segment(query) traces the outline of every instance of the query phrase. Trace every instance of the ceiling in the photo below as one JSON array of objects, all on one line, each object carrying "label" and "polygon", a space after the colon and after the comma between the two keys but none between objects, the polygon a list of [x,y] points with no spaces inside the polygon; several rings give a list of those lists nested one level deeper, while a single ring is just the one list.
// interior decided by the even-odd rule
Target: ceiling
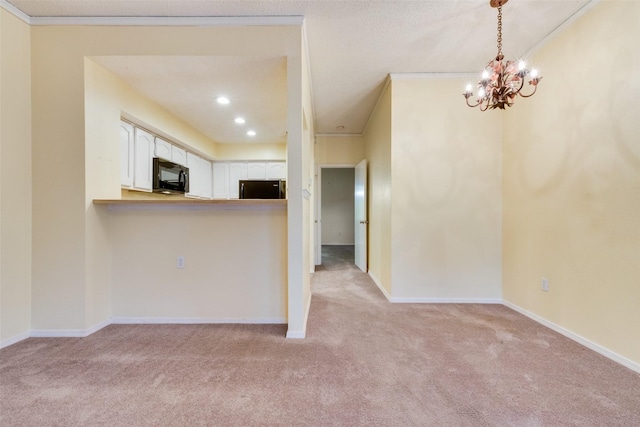
[{"label": "ceiling", "polygon": [[[489,0],[284,0],[130,0],[126,1],[82,0],[5,0],[30,17],[185,17],[304,16],[310,59],[316,132],[320,134],[361,134],[389,73],[477,73],[496,53],[496,10],[489,7]],[[237,112],[247,116],[247,126],[255,124],[258,135],[250,141],[263,142],[283,141],[286,128],[286,58],[242,58],[218,57],[212,58],[120,57],[102,58],[95,60],[218,142],[245,142],[248,138],[226,117]],[[513,0],[503,7],[503,51],[508,58],[516,59],[534,49],[552,32],[593,0]],[[240,95],[233,102],[234,108],[222,113],[217,105],[211,103],[212,79],[203,78],[205,72],[217,77],[215,81]],[[225,118],[217,124],[211,117]],[[146,73],[145,69],[163,72]]]}]

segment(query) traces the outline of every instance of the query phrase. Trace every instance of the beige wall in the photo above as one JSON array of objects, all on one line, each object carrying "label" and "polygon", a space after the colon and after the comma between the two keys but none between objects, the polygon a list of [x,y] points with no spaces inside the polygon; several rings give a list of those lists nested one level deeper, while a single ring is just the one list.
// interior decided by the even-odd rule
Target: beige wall
[{"label": "beige wall", "polygon": [[392,241],[392,295],[394,299],[499,300],[501,296],[501,228],[500,195],[501,115],[495,112],[484,113],[467,107],[462,96],[456,96],[465,85],[465,80],[454,78],[428,78],[416,79],[392,78],[391,163],[392,172],[391,185],[392,202],[391,215]]},{"label": "beige wall", "polygon": [[392,88],[388,84],[375,109],[363,134],[364,144],[364,158],[368,160],[368,217],[369,221],[368,236],[368,265],[369,273],[386,291],[389,296],[392,290],[391,275],[391,204],[392,200],[391,189],[391,142]]},{"label": "beige wall", "polygon": [[[534,59],[545,76],[536,95],[528,100],[518,100],[516,106],[505,116],[503,171],[503,283],[505,300],[635,362],[640,363],[640,161],[640,124],[638,117],[640,94],[640,51],[636,43],[640,38],[640,2],[601,2],[538,52]],[[549,292],[541,292],[540,283],[543,276],[549,279]]]},{"label": "beige wall", "polygon": [[320,165],[340,164],[341,165],[355,165],[364,159],[364,139],[362,135],[342,135],[338,136],[324,135],[316,137],[315,151],[316,163]]},{"label": "beige wall", "polygon": [[[88,58],[84,58],[85,133],[85,148],[86,236],[86,264],[85,329],[108,318],[111,313],[111,275],[110,264],[106,261],[110,259],[110,242],[108,222],[108,213],[94,207],[91,201],[98,198],[117,199],[121,196],[120,179],[120,169],[119,128],[120,118],[124,116],[176,143],[210,157],[215,155],[215,143],[181,120],[176,118],[166,110],[133,90],[120,79]],[[138,199],[142,194],[149,197],[153,193],[130,192]]]},{"label": "beige wall", "polygon": [[32,215],[31,192],[31,94],[30,80],[31,76],[30,37],[30,27],[0,7],[0,347],[28,334],[31,322],[31,223]]},{"label": "beige wall", "polygon": [[[286,323],[287,309],[286,213],[285,208],[229,210],[212,207],[205,209],[166,208],[145,209],[117,208],[110,211],[112,235],[113,315],[115,321],[159,321],[169,319],[191,321],[220,321]],[[178,255],[185,258],[185,269],[178,269],[176,263]]]},{"label": "beige wall", "polygon": [[[101,187],[99,198],[113,190],[111,182],[103,186],[100,179],[86,178],[95,172],[90,159],[102,156],[101,162],[113,162],[112,153],[104,147],[92,146],[95,142],[86,137],[84,79],[85,57],[108,55],[279,55],[288,56],[289,130],[290,144],[302,145],[301,97],[300,27],[175,27],[43,26],[32,27],[33,157],[33,329],[46,331],[65,330],[86,330],[107,319],[103,309],[108,296],[101,275],[110,268],[108,259],[101,256],[109,244],[107,216],[93,209],[90,198],[97,196],[93,186]],[[302,205],[302,200],[289,197],[289,206]],[[294,286],[303,287],[301,274],[293,282]],[[291,232],[302,240],[302,227]],[[112,171],[111,167],[100,164],[100,169]],[[300,169],[293,173],[302,182]]]},{"label": "beige wall", "polygon": [[215,160],[254,160],[277,161],[286,160],[286,143],[279,144],[216,144],[216,153]]}]

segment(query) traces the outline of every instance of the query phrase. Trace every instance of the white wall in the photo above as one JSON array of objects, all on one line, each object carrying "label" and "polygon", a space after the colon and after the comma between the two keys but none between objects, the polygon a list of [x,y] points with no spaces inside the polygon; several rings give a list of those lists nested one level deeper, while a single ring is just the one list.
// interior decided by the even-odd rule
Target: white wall
[{"label": "white wall", "polygon": [[[113,315],[115,321],[192,321],[268,323],[287,323],[287,273],[286,210],[280,207],[233,210],[210,207],[205,209],[171,208],[115,208],[110,212],[112,273],[113,281],[112,295]],[[177,256],[185,257],[185,269],[177,269]]]},{"label": "white wall", "polygon": [[321,217],[322,245],[354,245],[354,218],[355,214],[354,201],[354,181],[355,172],[354,168],[322,168],[321,173]]},{"label": "white wall", "polygon": [[492,111],[484,113],[466,106],[462,96],[457,96],[466,83],[464,79],[438,78],[409,79],[392,77],[391,197],[392,259],[392,297],[397,298],[432,300],[499,300],[501,296],[501,120],[500,112]]},{"label": "white wall", "polygon": [[32,208],[31,195],[31,92],[30,81],[31,77],[30,36],[30,27],[0,7],[0,347],[25,337],[31,326],[31,252],[32,248],[31,237]]},{"label": "white wall", "polygon": [[362,135],[339,135],[335,136],[329,135],[316,135],[315,153],[316,163],[319,165],[328,165],[332,164],[345,165],[355,165],[364,159],[364,139]]}]

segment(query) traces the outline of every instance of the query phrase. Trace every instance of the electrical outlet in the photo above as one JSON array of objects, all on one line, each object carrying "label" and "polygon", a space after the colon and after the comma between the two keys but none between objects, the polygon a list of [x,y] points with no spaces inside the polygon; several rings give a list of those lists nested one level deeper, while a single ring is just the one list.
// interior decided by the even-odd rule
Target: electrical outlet
[{"label": "electrical outlet", "polygon": [[542,277],[541,280],[541,289],[546,292],[550,291],[549,290],[549,279],[545,277]]},{"label": "electrical outlet", "polygon": [[178,256],[177,259],[177,268],[180,269],[184,269],[185,267],[185,258],[182,256]]}]

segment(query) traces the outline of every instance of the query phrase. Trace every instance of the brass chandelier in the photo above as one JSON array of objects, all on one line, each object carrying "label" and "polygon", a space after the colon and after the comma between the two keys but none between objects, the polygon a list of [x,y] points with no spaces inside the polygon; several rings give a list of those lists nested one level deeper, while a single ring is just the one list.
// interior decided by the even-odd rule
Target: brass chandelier
[{"label": "brass chandelier", "polygon": [[[538,83],[542,78],[535,69],[529,70],[523,60],[503,62],[504,56],[502,52],[502,5],[506,4],[509,0],[490,0],[491,7],[498,9],[497,39],[498,52],[495,58],[489,62],[483,71],[481,79],[477,82],[477,99],[475,104],[470,103],[469,99],[473,96],[473,88],[471,84],[467,85],[464,95],[468,107],[480,107],[481,112],[490,109],[503,109],[512,106],[517,95],[526,98],[532,96],[536,91]],[[533,87],[533,92],[523,95],[522,91],[526,77],[530,76],[529,85]]]}]

